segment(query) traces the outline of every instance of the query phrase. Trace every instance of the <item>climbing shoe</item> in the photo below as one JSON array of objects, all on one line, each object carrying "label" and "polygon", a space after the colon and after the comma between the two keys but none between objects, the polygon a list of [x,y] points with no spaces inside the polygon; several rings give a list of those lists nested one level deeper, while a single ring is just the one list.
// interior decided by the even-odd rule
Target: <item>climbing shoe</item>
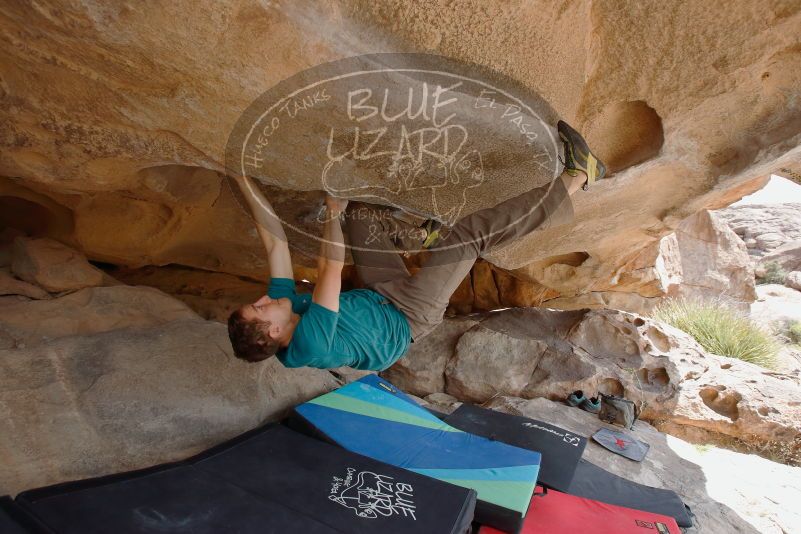
[{"label": "climbing shoe", "polygon": [[439,240],[442,227],[442,223],[434,219],[428,219],[420,226],[426,231],[426,236],[421,247],[424,249],[428,249],[434,246]]},{"label": "climbing shoe", "polygon": [[578,390],[572,393],[568,396],[566,401],[569,406],[576,407],[580,406],[586,399],[582,391]]},{"label": "climbing shoe", "polygon": [[601,407],[601,401],[596,397],[589,397],[591,398],[586,398],[580,403],[580,408],[590,413],[595,414],[599,414]]},{"label": "climbing shoe", "polygon": [[563,162],[566,172],[571,176],[576,176],[580,170],[588,177],[582,188],[586,191],[596,180],[602,179],[606,173],[606,167],[590,150],[585,140],[579,133],[566,123],[560,120],[557,124],[557,128],[560,138],[564,145],[564,150],[565,158]]}]

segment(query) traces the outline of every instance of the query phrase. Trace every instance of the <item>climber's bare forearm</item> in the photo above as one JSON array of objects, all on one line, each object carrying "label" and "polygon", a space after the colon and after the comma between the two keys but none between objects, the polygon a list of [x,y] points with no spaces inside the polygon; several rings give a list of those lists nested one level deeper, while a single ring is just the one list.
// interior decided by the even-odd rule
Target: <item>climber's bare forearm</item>
[{"label": "climber's bare forearm", "polygon": [[[268,263],[270,271],[270,276],[274,278],[294,278],[290,250],[287,242],[272,238],[269,232],[258,226],[257,230],[268,251]],[[267,245],[267,241],[271,241],[271,246]]]},{"label": "climber's bare forearm", "polygon": [[344,266],[345,252],[344,240],[339,219],[340,211],[328,209],[326,215],[320,254],[318,258],[318,278],[313,295],[312,300],[322,306],[335,312],[339,311],[339,297],[341,290],[341,274]]},{"label": "climber's bare forearm", "polygon": [[274,278],[294,278],[290,252],[286,235],[278,218],[269,202],[248,177],[240,177],[236,181],[246,200],[257,225],[257,231],[268,253],[268,262],[270,270],[270,276]]},{"label": "climber's bare forearm", "polygon": [[280,242],[287,243],[287,238],[280,221],[271,204],[256,186],[250,178],[246,177],[238,177],[236,181],[241,191],[260,230],[260,234],[269,254],[275,242]]},{"label": "climber's bare forearm", "polygon": [[344,237],[339,219],[341,212],[328,209],[326,213],[326,219],[324,224],[323,237],[318,264],[322,263],[322,267],[332,267],[341,270],[344,265],[345,253]]}]

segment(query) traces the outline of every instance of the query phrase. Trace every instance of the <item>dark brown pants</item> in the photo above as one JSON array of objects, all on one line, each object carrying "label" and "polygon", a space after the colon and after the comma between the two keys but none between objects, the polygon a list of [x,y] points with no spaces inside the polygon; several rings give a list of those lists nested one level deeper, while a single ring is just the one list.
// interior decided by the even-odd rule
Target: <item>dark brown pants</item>
[{"label": "dark brown pants", "polygon": [[529,191],[490,208],[477,211],[459,220],[445,237],[428,252],[421,269],[413,275],[409,273],[392,240],[391,228],[399,224],[390,214],[391,208],[357,202],[350,203],[346,213],[346,229],[357,272],[366,286],[387,298],[403,312],[409,321],[413,340],[417,341],[432,331],[442,320],[451,296],[469,272],[477,258],[495,246],[506,244],[531,232],[570,222],[573,217],[572,203],[561,179],[557,178],[553,182]]}]

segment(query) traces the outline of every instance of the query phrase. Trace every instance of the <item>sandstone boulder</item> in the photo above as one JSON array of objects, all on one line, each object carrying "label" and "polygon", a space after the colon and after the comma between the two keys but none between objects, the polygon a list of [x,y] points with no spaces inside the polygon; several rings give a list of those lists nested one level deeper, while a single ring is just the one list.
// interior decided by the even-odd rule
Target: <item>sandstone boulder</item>
[{"label": "sandstone boulder", "polygon": [[429,408],[442,413],[448,414],[452,412],[463,403],[453,396],[445,393],[434,393],[426,396],[423,400],[422,404]]},{"label": "sandstone boulder", "polygon": [[547,300],[543,305],[552,308],[564,310],[593,309],[616,309],[645,314],[650,312],[662,301],[664,297],[645,297],[633,292],[603,291],[594,291],[589,293],[568,297],[559,297]]},{"label": "sandstone boulder", "polygon": [[493,273],[497,286],[501,307],[527,307],[538,306],[549,299],[553,299],[559,296],[559,292],[534,281],[520,279],[504,271],[497,268],[493,268]]},{"label": "sandstone boulder", "polygon": [[715,211],[745,243],[751,256],[757,259],[790,242],[801,240],[801,203],[784,203],[761,205],[749,204],[729,207]]},{"label": "sandstone boulder", "polygon": [[431,394],[445,391],[445,368],[453,354],[454,348],[462,334],[478,323],[474,320],[466,318],[453,318],[445,321],[432,332],[417,342],[411,344],[406,356],[397,361],[392,367],[382,373],[385,378],[406,392],[420,396],[425,396]]},{"label": "sandstone boulder", "polygon": [[347,384],[360,379],[367,375],[376,373],[375,371],[361,370],[355,369],[348,367],[339,367],[328,370],[335,377],[336,377],[341,384]]},{"label": "sandstone boulder", "polygon": [[801,390],[801,381],[797,376],[769,371],[743,361],[708,354],[701,368],[689,357],[677,365],[680,371],[686,373],[674,405],[655,407],[649,417],[660,430],[697,442],[730,444],[733,438],[751,446],[760,448],[768,454],[776,454],[782,461],[797,465],[801,462],[801,435],[800,431],[801,409],[796,400]]},{"label": "sandstone boulder", "polygon": [[28,297],[34,299],[44,299],[51,298],[49,294],[41,288],[18,279],[13,276],[6,270],[0,269],[0,296],[5,295],[18,295]]},{"label": "sandstone boulder", "polygon": [[14,242],[11,267],[14,274],[21,279],[28,282],[39,286],[51,292],[71,291],[88,287],[101,285],[104,281],[104,273],[90,264],[84,255],[52,239],[39,239],[17,238]]},{"label": "sandstone boulder", "polygon": [[[205,271],[178,266],[155,267],[151,266],[139,269],[118,268],[111,273],[115,278],[128,285],[149,286],[156,288],[184,303],[204,318],[226,323],[231,312],[245,304],[255,302],[266,293],[268,282],[246,279],[223,273]],[[296,270],[296,274],[303,278],[303,273]]]},{"label": "sandstone boulder", "polygon": [[787,242],[761,257],[759,262],[763,269],[771,264],[775,264],[783,270],[789,272],[801,270],[801,239],[795,241]]},{"label": "sandstone boulder", "polygon": [[11,262],[13,245],[14,241],[17,237],[24,237],[24,233],[17,229],[10,227],[4,227],[0,226],[0,268],[10,268]]},{"label": "sandstone boulder", "polygon": [[787,287],[801,291],[801,271],[795,271],[788,273],[785,279],[785,284]]},{"label": "sandstone boulder", "polygon": [[[94,288],[55,300],[21,303],[29,319],[34,318],[37,305],[43,306],[41,330],[34,325],[29,329],[50,334],[27,347],[13,346],[0,350],[0,411],[3,415],[0,445],[4,459],[0,464],[0,486],[11,493],[43,485],[146,467],[153,464],[183,458],[278,416],[288,408],[332,389],[337,384],[329,372],[312,369],[285,369],[274,357],[255,365],[233,358],[225,325],[200,319],[182,304],[174,304],[171,319],[147,315],[165,310],[164,296],[152,289],[124,288],[137,310],[127,312],[109,307],[106,291],[118,292],[122,288]],[[77,323],[83,314],[85,325],[65,324],[55,319],[68,312]],[[112,316],[103,324],[92,327],[106,308]],[[3,305],[0,326],[6,329],[10,314]],[[51,306],[71,297],[58,312]],[[148,303],[156,305],[156,310],[147,310]],[[20,331],[21,324],[10,328]]]},{"label": "sandstone boulder", "polygon": [[[483,402],[506,391],[518,391],[517,397],[562,400],[575,389],[625,396],[641,405],[644,419],[659,422],[661,429],[702,442],[714,441],[766,448],[787,444],[786,462],[801,462],[801,406],[796,400],[801,393],[799,377],[770,371],[741,361],[707,353],[688,335],[670,326],[629,313],[611,310],[558,311],[543,309],[511,309],[473,317],[479,323],[463,333],[440,338],[440,360],[448,363],[427,368],[423,352],[411,353],[384,374],[389,377],[398,376],[395,368],[414,369],[431,385],[444,383],[444,391],[458,399]],[[433,332],[450,329],[447,321]],[[513,377],[503,374],[508,369],[514,369]]]},{"label": "sandstone boulder", "polygon": [[[540,282],[518,281],[514,288],[524,295],[533,294],[528,302],[507,304],[508,292],[501,291],[501,305],[543,306],[568,310],[585,308],[598,309],[611,308],[643,314],[650,313],[665,297],[710,298],[726,300],[731,306],[745,311],[756,296],[754,286],[754,270],[747,249],[742,241],[714,211],[702,210],[682,221],[673,233],[627,257],[621,268],[609,271],[607,266],[584,254],[566,255],[554,261],[535,262],[524,269],[525,275]],[[550,295],[537,289],[548,286]]]},{"label": "sandstone boulder", "polygon": [[93,334],[121,329],[143,329],[168,323],[178,319],[199,320],[198,315],[182,303],[156,289],[145,287],[116,286],[106,287],[86,288],[56,299],[38,302],[34,301],[12,302],[0,307],[0,328],[13,338],[16,346],[32,348],[55,338]]},{"label": "sandstone boulder", "polygon": [[446,380],[446,391],[457,398],[473,402],[484,402],[496,395],[519,395],[528,382],[531,375],[547,347],[543,342],[533,339],[518,339],[477,325],[461,335],[456,345],[454,356],[449,362],[445,370]]},{"label": "sandstone boulder", "polygon": [[[735,232],[730,229],[727,223],[710,211],[703,210],[681,222],[674,234],[663,239],[663,241],[673,240],[674,244],[661,243],[662,260],[665,270],[675,273],[665,280],[667,296],[695,299],[717,299],[722,298],[743,310],[747,310],[750,304],[756,297],[753,267],[745,245]],[[674,266],[666,265],[674,262]]]},{"label": "sandstone boulder", "polygon": [[784,241],[784,237],[780,234],[776,232],[769,232],[758,235],[755,239],[756,244],[757,248],[764,250],[772,250],[780,246]]}]

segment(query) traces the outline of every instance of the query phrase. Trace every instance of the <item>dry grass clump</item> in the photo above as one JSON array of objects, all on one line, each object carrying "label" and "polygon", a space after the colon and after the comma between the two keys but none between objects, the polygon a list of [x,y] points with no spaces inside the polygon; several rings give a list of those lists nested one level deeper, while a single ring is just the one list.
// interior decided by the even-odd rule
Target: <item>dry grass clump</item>
[{"label": "dry grass clump", "polygon": [[792,321],[787,327],[786,334],[792,344],[801,345],[801,321]]},{"label": "dry grass clump", "polygon": [[761,328],[746,317],[719,301],[707,301],[687,299],[669,299],[655,308],[651,314],[653,318],[667,323],[685,332],[695,339],[704,349],[715,354],[735,358],[772,369],[776,363],[776,357],[780,347],[774,336]]}]

